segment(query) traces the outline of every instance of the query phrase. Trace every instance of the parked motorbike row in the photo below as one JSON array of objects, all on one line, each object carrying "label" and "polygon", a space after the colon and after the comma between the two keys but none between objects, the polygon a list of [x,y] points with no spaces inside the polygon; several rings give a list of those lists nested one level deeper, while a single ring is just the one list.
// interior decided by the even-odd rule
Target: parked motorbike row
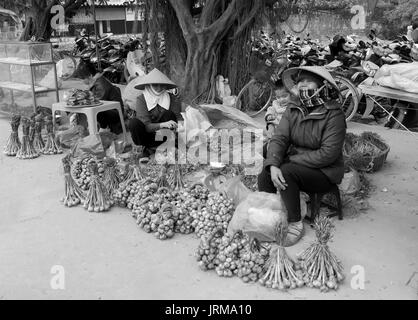
[{"label": "parked motorbike row", "polygon": [[[379,68],[386,64],[406,63],[418,60],[418,46],[404,36],[400,36],[398,40],[388,41],[378,39],[373,31],[368,35],[368,39],[362,40],[357,35],[347,36],[336,35],[328,44],[322,44],[318,41],[309,38],[303,39],[289,35],[280,41],[273,37],[263,32],[253,37],[253,55],[264,61],[266,65],[274,69],[273,80],[277,82],[284,70],[288,68],[302,66],[323,66],[329,70],[340,87],[342,95],[342,104],[347,120],[351,120],[356,114],[364,114],[366,107],[366,101],[358,87],[364,81],[373,77]],[[390,120],[387,115],[382,109],[375,107],[372,113],[378,123],[383,123],[387,126],[396,126],[396,122]],[[396,114],[403,119],[406,113],[396,109],[395,101],[386,101],[385,109]]]},{"label": "parked motorbike row", "polygon": [[[153,66],[153,61],[150,47],[151,43],[148,41],[145,49],[140,38],[130,38],[125,42],[109,34],[100,38],[96,42],[94,38],[89,35],[78,36],[75,41],[75,46],[71,56],[80,58],[81,62],[93,64],[97,70],[101,70],[104,76],[114,83],[121,84],[129,82],[133,78],[140,75],[136,70],[144,70],[145,73],[151,70]],[[159,39],[157,48],[160,66],[165,63],[165,46],[164,39]],[[137,52],[140,58],[130,59],[130,62],[138,64],[137,68],[130,68],[127,65],[127,56]],[[76,70],[73,76],[78,76]]]}]

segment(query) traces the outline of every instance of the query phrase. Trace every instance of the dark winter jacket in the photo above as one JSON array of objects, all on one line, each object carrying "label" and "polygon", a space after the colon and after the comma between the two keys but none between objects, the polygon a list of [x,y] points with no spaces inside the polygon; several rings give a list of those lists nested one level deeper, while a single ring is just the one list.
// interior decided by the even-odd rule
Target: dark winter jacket
[{"label": "dark winter jacket", "polygon": [[344,175],[344,162],[342,152],[346,131],[346,125],[345,116],[339,105],[334,105],[328,104],[318,107],[309,114],[306,108],[292,104],[287,109],[283,115],[270,142],[264,166],[268,172],[271,166],[280,167],[283,163],[288,161],[308,167],[319,169],[327,176],[332,183],[340,183]]}]

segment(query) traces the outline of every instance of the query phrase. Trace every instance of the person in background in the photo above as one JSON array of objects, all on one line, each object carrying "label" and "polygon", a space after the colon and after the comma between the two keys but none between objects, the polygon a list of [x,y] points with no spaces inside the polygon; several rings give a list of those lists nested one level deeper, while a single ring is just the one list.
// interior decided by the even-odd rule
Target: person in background
[{"label": "person in background", "polygon": [[[85,61],[81,61],[81,62],[75,73],[74,77],[83,79],[85,84],[88,85],[89,90],[100,100],[119,102],[121,106],[123,115],[124,113],[124,108],[120,89],[114,85],[100,73],[96,69],[94,65]],[[123,132],[118,110],[110,110],[108,111],[100,112],[97,117],[101,129],[99,130],[102,132],[110,131],[116,134],[119,134]]]},{"label": "person in background", "polygon": [[342,151],[346,132],[346,125],[345,116],[339,104],[328,102],[331,96],[335,97],[338,92],[338,87],[329,72],[321,67],[300,67],[288,69],[284,72],[282,78],[284,86],[300,101],[296,103],[290,101],[279,123],[269,144],[263,170],[258,178],[259,191],[274,193],[279,191],[288,213],[288,232],[285,246],[292,246],[303,236],[304,228],[301,216],[300,199],[300,192],[326,192],[335,184],[340,184],[344,175],[344,163]]},{"label": "person in background", "polygon": [[177,124],[181,117],[181,103],[178,98],[168,91],[178,86],[165,75],[157,69],[154,69],[149,73],[140,79],[135,88],[144,92],[137,98],[135,107],[136,117],[129,120],[128,127],[133,141],[139,152],[144,160],[151,154],[151,149],[160,145],[164,141],[156,141],[155,137],[158,130],[163,129],[168,129],[173,130],[177,129]]}]

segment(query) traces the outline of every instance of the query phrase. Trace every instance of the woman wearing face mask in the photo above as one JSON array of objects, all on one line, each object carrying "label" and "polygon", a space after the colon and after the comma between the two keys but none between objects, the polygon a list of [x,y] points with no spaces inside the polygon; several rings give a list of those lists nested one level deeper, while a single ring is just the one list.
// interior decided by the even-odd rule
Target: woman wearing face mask
[{"label": "woman wearing face mask", "polygon": [[173,130],[177,129],[177,123],[181,118],[181,103],[175,96],[167,91],[178,86],[161,72],[157,69],[153,69],[150,73],[143,77],[139,83],[134,87],[139,90],[143,90],[143,94],[138,97],[135,108],[136,114],[136,118],[130,120],[128,125],[134,144],[138,147],[145,157],[149,156],[149,148],[156,147],[163,142],[155,140],[156,131],[163,129],[168,129]]},{"label": "woman wearing face mask", "polygon": [[297,96],[300,103],[289,103],[271,140],[268,148],[263,170],[258,179],[259,190],[264,192],[275,193],[279,191],[288,213],[288,220],[289,224],[286,245],[290,246],[296,243],[303,235],[304,229],[300,209],[300,191],[309,192],[327,192],[332,185],[340,183],[344,174],[344,164],[342,150],[346,132],[346,123],[344,114],[339,105],[329,103],[330,95],[334,96],[338,94],[338,87],[329,72],[320,67],[300,67],[286,70],[283,74],[282,79],[285,87],[293,94]]}]

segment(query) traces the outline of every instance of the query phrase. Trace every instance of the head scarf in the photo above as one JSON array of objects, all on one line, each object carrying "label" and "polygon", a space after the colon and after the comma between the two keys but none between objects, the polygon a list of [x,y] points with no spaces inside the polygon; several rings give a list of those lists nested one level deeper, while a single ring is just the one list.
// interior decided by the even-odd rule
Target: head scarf
[{"label": "head scarf", "polygon": [[146,85],[144,91],[144,96],[146,103],[148,111],[150,111],[156,107],[158,105],[167,110],[169,110],[170,104],[170,98],[169,93],[165,90],[161,91],[163,92],[158,92],[153,89],[152,85]]},{"label": "head scarf", "polygon": [[321,88],[317,89],[303,89],[299,90],[299,95],[302,105],[308,108],[316,107],[319,106],[323,105],[325,101],[329,100],[328,89],[326,85],[323,85]]}]

